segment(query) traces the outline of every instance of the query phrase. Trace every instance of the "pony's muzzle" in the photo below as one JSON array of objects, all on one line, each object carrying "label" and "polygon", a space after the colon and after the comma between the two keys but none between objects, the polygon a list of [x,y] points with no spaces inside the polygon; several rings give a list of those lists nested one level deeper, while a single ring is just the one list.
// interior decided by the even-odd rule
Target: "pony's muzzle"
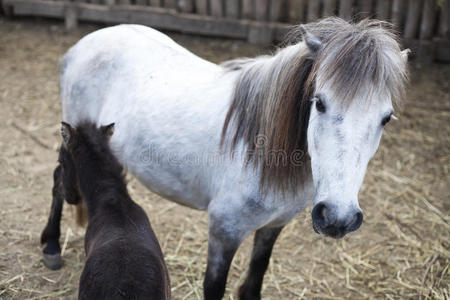
[{"label": "pony's muzzle", "polygon": [[313,209],[311,214],[313,222],[313,227],[316,232],[328,236],[335,238],[341,238],[350,232],[357,230],[361,226],[363,219],[363,213],[359,208],[347,213],[345,217],[339,218],[337,212],[337,208],[333,205],[324,201],[316,204]]}]

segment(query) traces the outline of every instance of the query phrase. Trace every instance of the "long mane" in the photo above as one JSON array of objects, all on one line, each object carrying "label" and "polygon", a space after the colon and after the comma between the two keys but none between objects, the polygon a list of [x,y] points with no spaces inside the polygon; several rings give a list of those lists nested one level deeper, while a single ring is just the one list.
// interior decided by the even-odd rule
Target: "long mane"
[{"label": "long mane", "polygon": [[402,99],[407,72],[396,37],[388,23],[375,20],[364,20],[356,24],[347,22],[338,18],[328,18],[317,22],[304,25],[307,31],[321,41],[321,47],[316,51],[312,51],[303,40],[304,29],[297,27],[290,32],[284,48],[279,48],[273,56],[263,56],[252,59],[241,59],[225,62],[223,66],[227,72],[240,72],[235,87],[230,106],[223,125],[221,141],[221,148],[228,147],[231,152],[242,142],[246,147],[246,164],[251,164],[261,172],[260,183],[262,189],[274,188],[283,192],[288,191],[296,193],[297,189],[311,172],[307,144],[307,131],[311,106],[311,99],[316,88],[317,81],[330,83],[337,92],[337,99],[347,106],[355,99],[362,95],[367,99],[376,99],[375,94],[383,94],[390,98],[395,105]]}]

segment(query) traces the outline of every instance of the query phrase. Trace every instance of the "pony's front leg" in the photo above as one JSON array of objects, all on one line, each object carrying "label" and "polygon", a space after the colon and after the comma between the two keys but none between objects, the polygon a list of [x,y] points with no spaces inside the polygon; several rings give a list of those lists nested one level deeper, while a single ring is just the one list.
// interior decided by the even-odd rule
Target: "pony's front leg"
[{"label": "pony's front leg", "polygon": [[43,250],[43,261],[45,266],[53,270],[60,269],[62,265],[60,253],[61,253],[61,248],[59,243],[60,231],[60,224],[64,198],[63,194],[62,173],[62,168],[59,164],[54,171],[54,185],[52,191],[52,201],[49,219],[47,224],[41,235],[41,244],[46,244],[46,246]]},{"label": "pony's front leg", "polygon": [[261,291],[264,275],[268,266],[274,244],[283,227],[264,227],[256,231],[254,241],[249,271],[245,281],[239,290],[239,300],[257,300],[261,299]]},{"label": "pony's front leg", "polygon": [[223,297],[225,290],[228,272],[233,258],[237,250],[245,235],[240,231],[234,230],[230,231],[233,226],[228,226],[223,220],[210,215],[208,251],[208,257],[207,268],[203,285],[204,289],[204,300],[219,300]]}]

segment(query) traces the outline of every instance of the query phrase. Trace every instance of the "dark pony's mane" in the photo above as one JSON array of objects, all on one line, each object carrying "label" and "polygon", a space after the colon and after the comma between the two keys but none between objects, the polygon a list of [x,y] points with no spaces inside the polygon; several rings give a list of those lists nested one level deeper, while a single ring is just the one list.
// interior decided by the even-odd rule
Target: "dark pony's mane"
[{"label": "dark pony's mane", "polygon": [[[295,28],[289,33],[285,48],[280,48],[274,56],[264,56],[252,59],[239,59],[226,62],[222,66],[229,72],[240,72],[222,130],[221,147],[228,147],[232,151],[241,143],[246,146],[246,163],[251,164],[261,172],[260,184],[262,189],[273,188],[282,192],[289,191],[296,193],[298,188],[310,173],[310,168],[307,144],[307,131],[313,92],[321,88],[318,84],[329,83],[336,92],[337,99],[344,105],[349,105],[356,99],[377,99],[376,95],[383,95],[390,98],[395,105],[402,99],[406,77],[406,69],[397,40],[388,23],[375,20],[366,20],[353,24],[337,18],[329,18]],[[322,42],[320,48],[313,51],[303,42],[305,30]]]}]

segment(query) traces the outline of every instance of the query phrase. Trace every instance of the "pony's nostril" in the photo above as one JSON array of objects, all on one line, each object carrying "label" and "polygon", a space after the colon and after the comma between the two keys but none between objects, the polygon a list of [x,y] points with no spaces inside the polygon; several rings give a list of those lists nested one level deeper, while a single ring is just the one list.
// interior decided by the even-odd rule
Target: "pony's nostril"
[{"label": "pony's nostril", "polygon": [[322,203],[317,203],[319,204],[315,205],[311,213],[313,222],[320,227],[325,227],[329,225],[328,210],[326,204]]},{"label": "pony's nostril", "polygon": [[346,231],[347,233],[350,232],[357,230],[361,225],[363,220],[363,213],[360,211],[358,211],[354,216],[352,219],[352,220],[348,226]]}]

